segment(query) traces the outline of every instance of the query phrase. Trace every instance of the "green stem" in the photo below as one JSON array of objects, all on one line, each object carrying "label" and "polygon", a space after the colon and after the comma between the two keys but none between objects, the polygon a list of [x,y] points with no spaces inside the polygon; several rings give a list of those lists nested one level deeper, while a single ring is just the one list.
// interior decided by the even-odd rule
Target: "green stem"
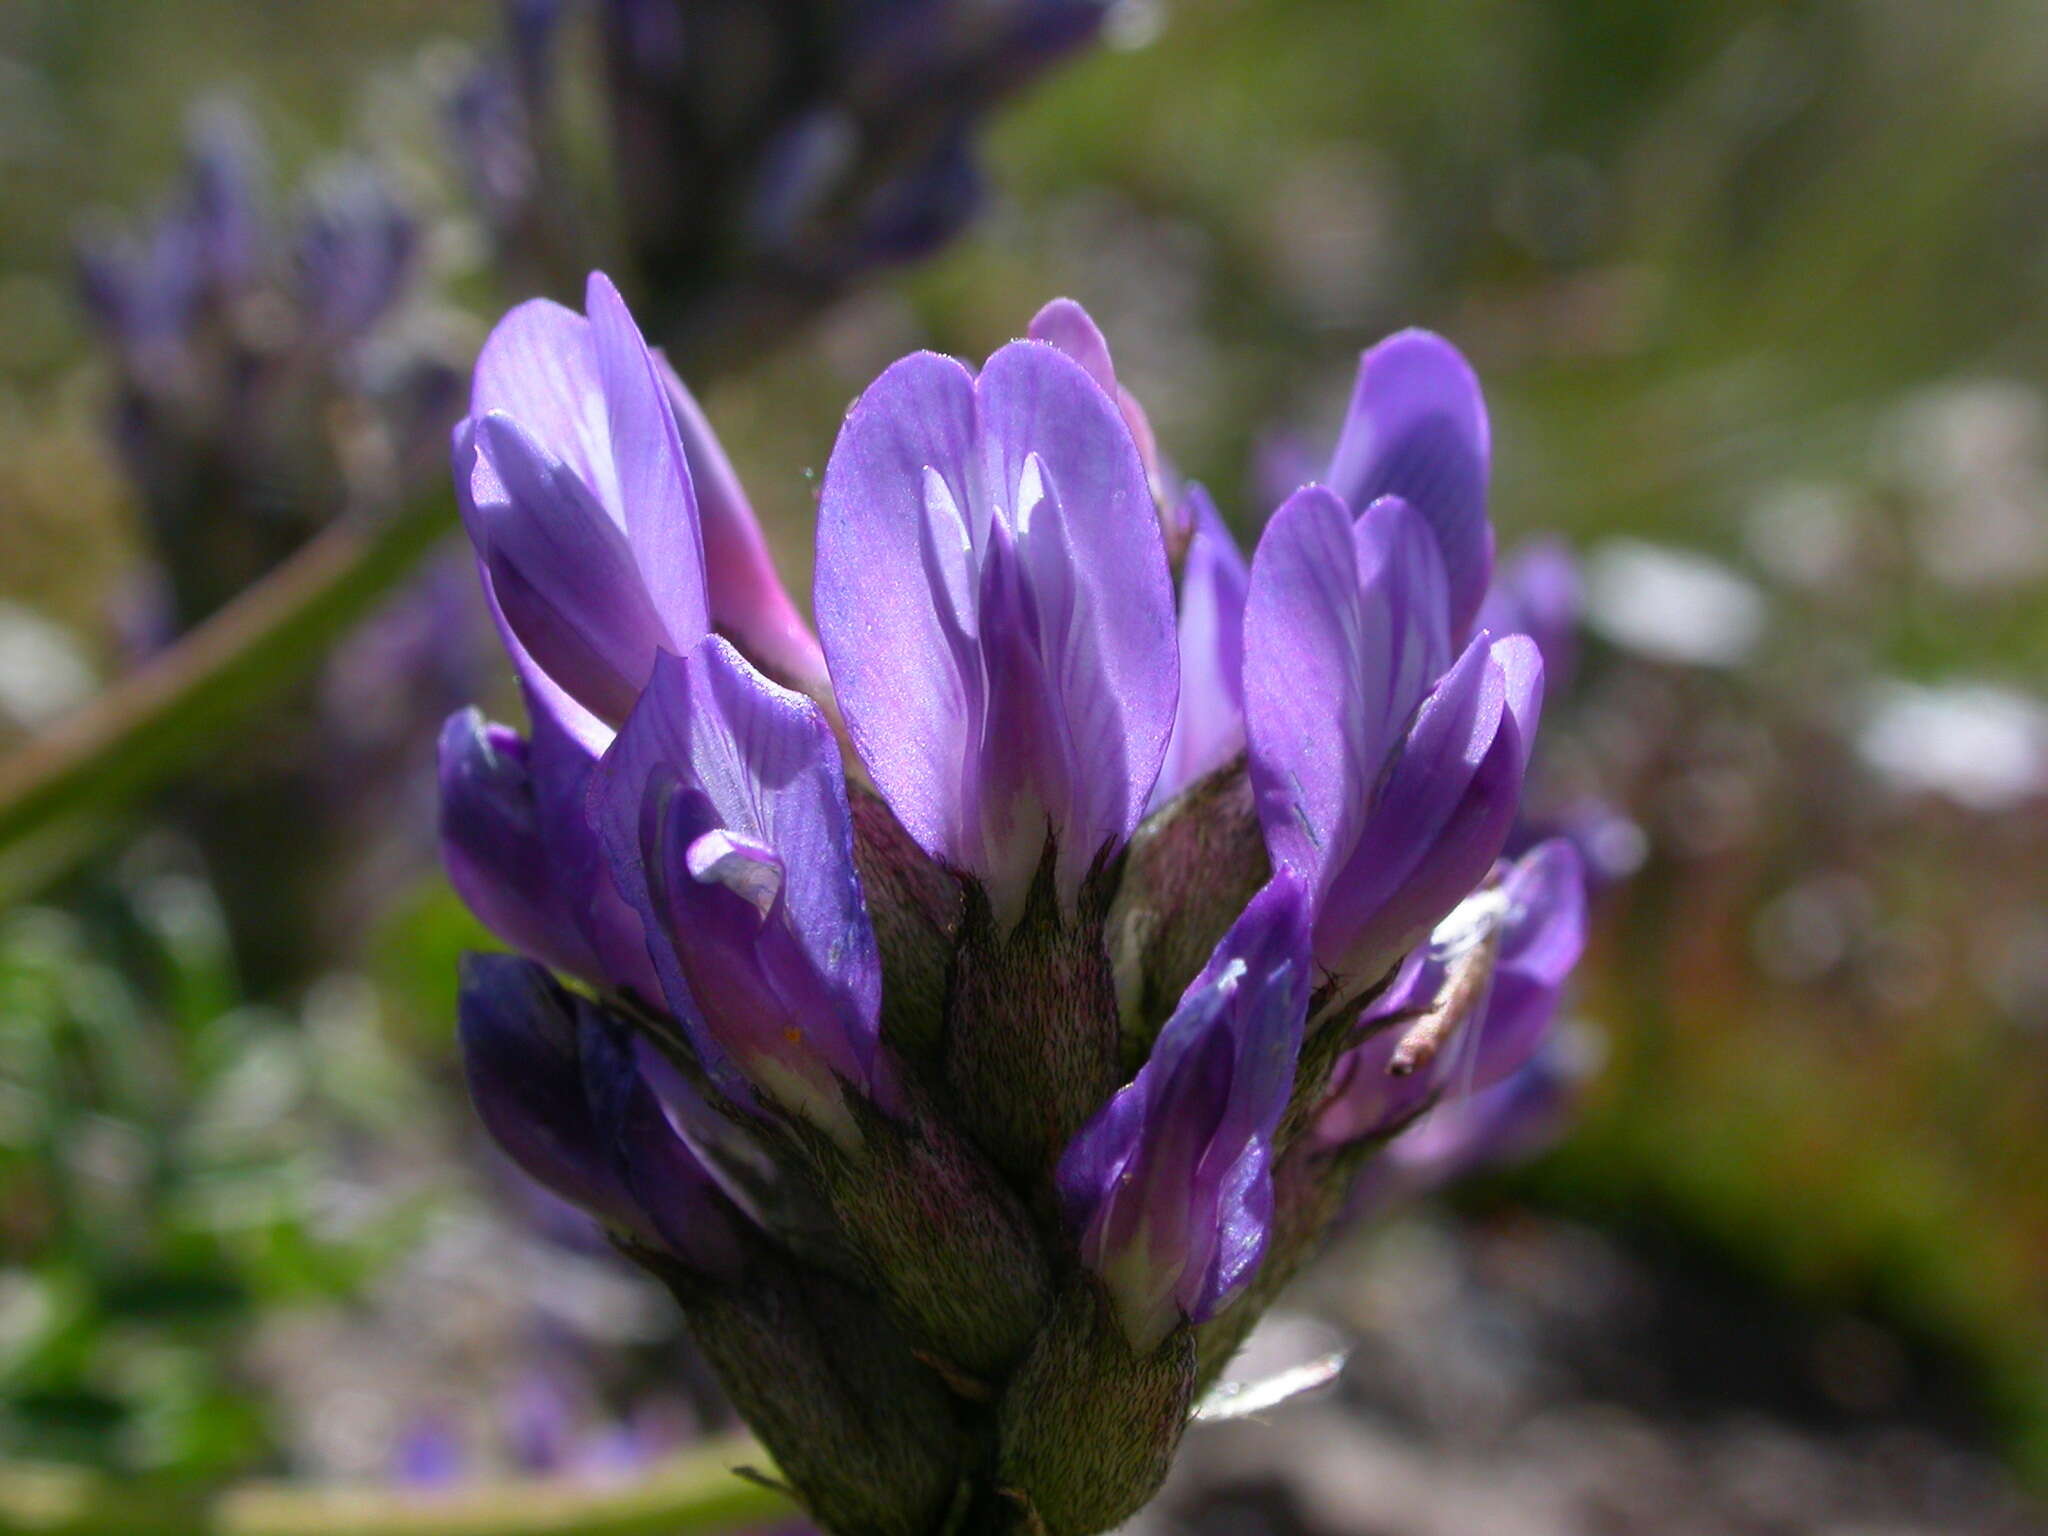
[{"label": "green stem", "polygon": [[13,1536],[709,1536],[748,1529],[793,1514],[791,1503],[771,1487],[733,1475],[737,1466],[767,1466],[765,1454],[749,1439],[737,1436],[700,1445],[655,1467],[629,1484],[609,1484],[559,1478],[512,1480],[444,1490],[399,1490],[379,1487],[320,1489],[281,1483],[246,1483],[209,1495],[143,1482],[120,1482],[75,1468],[0,1467],[0,1531]]},{"label": "green stem", "polygon": [[377,518],[346,516],[327,527],[281,565],[201,625],[63,720],[0,761],[0,887],[34,883],[54,875],[95,845],[126,805],[199,759],[228,737],[233,724],[313,670],[330,647],[416,567],[453,522],[446,500],[428,500]]}]

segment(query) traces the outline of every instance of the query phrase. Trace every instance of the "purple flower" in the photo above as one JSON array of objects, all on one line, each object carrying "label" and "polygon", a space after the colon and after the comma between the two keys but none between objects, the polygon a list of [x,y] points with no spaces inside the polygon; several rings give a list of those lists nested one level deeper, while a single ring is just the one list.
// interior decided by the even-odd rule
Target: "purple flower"
[{"label": "purple flower", "polygon": [[619,889],[639,912],[670,1009],[684,1022],[701,1059],[726,1091],[745,1101],[751,1089],[842,1138],[857,1140],[842,1091],[890,1100],[894,1091],[878,1058],[879,958],[852,858],[852,832],[837,743],[815,703],[765,680],[725,641],[713,637],[681,659],[663,654],[641,699],[595,773],[590,800]]},{"label": "purple flower", "polygon": [[1291,1090],[1309,990],[1305,891],[1284,871],[1251,902],[1182,999],[1135,1079],[1115,1094],[1072,1142],[1059,1162],[1056,1177],[1063,1213],[1077,1237],[1081,1262],[1105,1283],[1132,1346],[1147,1351],[1182,1321],[1198,1323],[1212,1316],[1250,1279],[1265,1249],[1272,1217],[1271,1143]]},{"label": "purple flower", "polygon": [[1453,661],[1449,580],[1434,529],[1402,499],[1382,496],[1355,519],[1331,491],[1311,485],[1292,496],[1271,521],[1255,554],[1245,616],[1245,695],[1252,775],[1268,845],[1276,864],[1299,871],[1317,894],[1314,953],[1323,968],[1359,984],[1375,981],[1478,882],[1500,852],[1514,817],[1540,703],[1542,662],[1528,638],[1476,636]]},{"label": "purple flower", "polygon": [[687,1267],[707,1274],[732,1275],[741,1267],[742,1217],[674,1125],[636,1064],[631,1039],[596,1004],[563,989],[533,963],[507,956],[474,956],[466,960],[458,1005],[463,1061],[472,1101],[492,1138],[528,1175],[635,1245],[664,1252]]},{"label": "purple flower", "polygon": [[1460,642],[1467,636],[1490,580],[1494,538],[1485,508],[1490,461],[1490,427],[1478,381],[1462,355],[1440,336],[1412,329],[1389,337],[1363,354],[1347,415],[1324,482],[1356,513],[1383,496],[1400,496],[1416,510],[1436,539],[1443,563],[1450,638]]},{"label": "purple flower", "polygon": [[293,252],[299,303],[309,329],[331,346],[363,335],[390,311],[408,283],[419,247],[418,223],[399,201],[386,176],[367,162],[348,162],[333,167],[309,186]]},{"label": "purple flower", "polygon": [[[1446,1094],[1475,1094],[1501,1083],[1531,1059],[1549,1032],[1565,982],[1583,950],[1586,936],[1585,882],[1578,855],[1566,841],[1555,840],[1538,846],[1507,870],[1498,887],[1475,896],[1441,925],[1429,946],[1416,954],[1360,1021],[1361,1029],[1375,1032],[1343,1057],[1316,1123],[1316,1136],[1325,1145],[1340,1145],[1396,1131]],[[1396,1072],[1411,1018],[1463,1009],[1440,1023],[1446,1033],[1413,1071]],[[1476,979],[1487,988],[1482,996],[1457,996],[1467,983],[1465,962],[1485,945],[1499,943],[1489,980],[1481,967]]]},{"label": "purple flower", "polygon": [[934,858],[981,881],[1002,921],[1014,922],[1049,841],[1057,853],[1055,889],[1069,907],[1088,872],[1126,840],[1141,815],[1167,746],[1178,691],[1172,593],[1160,532],[1140,459],[1115,403],[1083,368],[1049,345],[1022,341],[995,352],[978,377],[955,360],[921,353],[890,366],[851,409],[828,465],[820,510],[816,604],[822,640],[853,743],[903,825]]}]

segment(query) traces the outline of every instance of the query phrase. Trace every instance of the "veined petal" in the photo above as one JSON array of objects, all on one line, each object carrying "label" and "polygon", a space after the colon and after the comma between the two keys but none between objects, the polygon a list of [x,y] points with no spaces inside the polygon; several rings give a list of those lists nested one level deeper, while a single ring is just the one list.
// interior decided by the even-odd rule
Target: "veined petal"
[{"label": "veined petal", "polygon": [[1201,777],[1229,761],[1244,745],[1244,615],[1250,571],[1235,541],[1202,486],[1189,485],[1181,513],[1193,528],[1181,572],[1177,628],[1180,684],[1175,718],[1165,759],[1147,809],[1156,809]]},{"label": "veined petal", "polygon": [[1490,426],[1478,380],[1461,354],[1441,337],[1413,329],[1388,338],[1363,354],[1350,406],[1326,481],[1355,510],[1385,495],[1399,495],[1417,509],[1437,538],[1449,582],[1451,634],[1461,639],[1468,631],[1488,588],[1493,554],[1493,532],[1485,510],[1490,463]]},{"label": "veined petal", "polygon": [[1050,347],[1025,341],[998,351],[977,380],[953,362],[923,354],[897,363],[854,405],[828,467],[820,518],[817,611],[835,686],[855,745],[905,827],[934,857],[983,881],[1000,913],[1018,910],[1039,849],[1018,852],[1041,817],[1058,845],[1060,894],[1069,902],[1097,854],[1129,837],[1155,778],[1171,724],[1177,666],[1171,642],[1172,604],[1162,543],[1132,439],[1112,403],[1081,367]]},{"label": "veined petal", "polygon": [[599,503],[623,530],[624,520],[603,389],[588,320],[552,300],[535,299],[515,307],[498,322],[479,353],[474,375],[470,416],[474,420],[499,411],[512,418],[585,482]]}]

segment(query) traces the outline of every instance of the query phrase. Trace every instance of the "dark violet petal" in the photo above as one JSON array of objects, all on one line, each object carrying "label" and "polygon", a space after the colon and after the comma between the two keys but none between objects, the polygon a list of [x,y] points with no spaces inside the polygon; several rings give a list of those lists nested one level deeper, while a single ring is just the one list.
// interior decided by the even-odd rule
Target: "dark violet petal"
[{"label": "dark violet petal", "polygon": [[459,1024],[464,1068],[471,1098],[487,1130],[502,1150],[534,1180],[609,1225],[626,1229],[636,1225],[637,1210],[617,1175],[615,1163],[592,1118],[581,1069],[579,1001],[566,992],[536,963],[510,956],[476,955],[464,959],[459,998]]},{"label": "dark violet petal", "polygon": [[[683,659],[663,655],[645,693],[593,777],[590,806],[609,853],[617,886],[642,915],[671,1008],[689,1026],[708,1065],[726,1081],[737,1075],[791,1110],[841,1129],[838,1081],[874,1092],[880,963],[852,861],[851,827],[836,743],[815,704],[762,678],[724,640],[712,637]],[[771,859],[780,867],[764,913],[759,874]]]},{"label": "dark violet petal", "polygon": [[1347,418],[1328,471],[1327,483],[1356,510],[1387,494],[1402,496],[1423,516],[1438,540],[1449,581],[1451,632],[1461,639],[1468,631],[1486,592],[1491,573],[1493,534],[1485,508],[1490,462],[1490,428],[1478,381],[1464,358],[1448,342],[1427,332],[1412,329],[1388,338],[1363,354]]},{"label": "dark violet petal", "polygon": [[633,1040],[620,1021],[597,1016],[594,1010],[585,1017],[579,1039],[579,1058],[585,1094],[600,1142],[611,1159],[617,1181],[634,1203],[636,1236],[651,1241],[696,1271],[731,1280],[742,1268],[742,1220],[716,1180],[672,1122],[655,1091],[642,1074]]},{"label": "dark violet petal", "polygon": [[1244,614],[1250,572],[1234,540],[1202,486],[1190,484],[1183,503],[1192,532],[1181,571],[1178,613],[1179,692],[1174,726],[1150,807],[1155,808],[1230,759],[1244,748]]},{"label": "dark violet petal", "polygon": [[816,636],[791,599],[776,569],[754,512],[731,463],[697,401],[665,359],[657,354],[654,363],[669,396],[696,497],[712,626],[730,638],[749,659],[776,680],[821,698],[829,688],[824,659]]},{"label": "dark violet petal", "polygon": [[668,648],[680,655],[709,631],[704,550],[699,533],[698,506],[668,393],[642,337],[616,288],[604,274],[593,272],[587,282],[586,303],[627,539],[648,601],[662,622]]},{"label": "dark violet petal", "polygon": [[440,834],[444,862],[453,887],[487,928],[520,952],[585,979],[602,980],[600,968],[557,884],[544,842],[526,745],[511,729],[490,724],[472,707],[452,714],[442,729],[439,748]]}]

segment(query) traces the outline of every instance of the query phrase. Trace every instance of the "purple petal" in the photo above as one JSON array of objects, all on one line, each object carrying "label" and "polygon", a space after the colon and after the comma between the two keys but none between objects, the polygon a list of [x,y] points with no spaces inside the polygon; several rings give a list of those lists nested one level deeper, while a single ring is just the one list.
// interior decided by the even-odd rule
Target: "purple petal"
[{"label": "purple petal", "polygon": [[[819,510],[815,603],[820,635],[850,735],[863,761],[907,831],[933,855],[964,866],[968,855],[963,778],[976,737],[970,717],[980,690],[971,597],[962,587],[978,478],[971,469],[976,429],[973,377],[952,359],[922,352],[891,365],[849,411],[828,463]],[[957,529],[927,514],[927,468],[961,518]]]},{"label": "purple petal", "polygon": [[644,694],[593,778],[589,803],[610,855],[617,886],[642,916],[670,1007],[685,1022],[708,1066],[730,1087],[743,1079],[788,1108],[839,1128],[839,1080],[874,1093],[880,964],[852,861],[851,827],[836,744],[815,704],[760,677],[726,641],[712,637],[682,660],[663,655]]},{"label": "purple petal", "polygon": [[1490,643],[1484,635],[1476,639],[1423,705],[1345,863],[1330,879],[1314,935],[1316,956],[1326,967],[1363,980],[1381,972],[1444,917],[1485,875],[1503,847],[1516,813],[1541,687],[1541,660],[1524,636]]},{"label": "purple petal", "polygon": [[1245,706],[1254,785],[1273,858],[1325,886],[1345,864],[1405,725],[1449,659],[1441,566],[1426,528],[1406,505],[1392,498],[1376,503],[1355,521],[1331,491],[1313,485],[1298,492],[1273,516],[1254,558],[1245,610]]},{"label": "purple petal", "polygon": [[1049,302],[1034,316],[1027,329],[1029,339],[1053,346],[1079,364],[1111,399],[1117,398],[1118,385],[1109,349],[1103,333],[1081,305],[1071,299],[1059,298]]},{"label": "purple petal", "polygon": [[509,728],[490,724],[472,707],[452,714],[443,727],[439,743],[440,835],[444,863],[455,890],[486,927],[517,950],[586,980],[602,980],[600,967],[556,881],[543,839],[526,743]]},{"label": "purple petal", "polygon": [[1154,809],[1237,754],[1244,747],[1244,617],[1249,571],[1235,541],[1202,486],[1188,486],[1184,514],[1193,528],[1182,569],[1178,619],[1180,686],[1174,727],[1149,807]]},{"label": "purple petal", "polygon": [[1549,1032],[1566,981],[1583,953],[1587,930],[1584,870],[1574,848],[1559,838],[1537,846],[1510,869],[1502,885],[1508,908],[1506,933],[1482,1030],[1471,1086],[1477,1091],[1502,1081],[1528,1062]]},{"label": "purple petal", "polygon": [[581,478],[623,531],[624,524],[602,382],[587,319],[551,300],[537,299],[516,306],[497,323],[482,347],[475,367],[470,416],[476,420],[497,411],[509,416]]},{"label": "purple petal", "polygon": [[1166,493],[1166,476],[1148,416],[1134,396],[1119,385],[1105,336],[1080,304],[1061,297],[1046,304],[1033,319],[1026,331],[1029,339],[1051,345],[1080,365],[1117,406],[1132,436],[1154,497],[1163,506],[1170,498]]},{"label": "purple petal", "polygon": [[459,995],[459,1021],[464,1067],[472,1102],[498,1146],[535,1181],[613,1227],[632,1228],[639,1215],[592,1117],[580,1066],[581,1001],[566,993],[532,962],[509,956],[466,956]]},{"label": "purple petal", "polygon": [[616,288],[603,273],[592,272],[587,282],[586,306],[607,415],[613,463],[618,477],[619,508],[644,590],[674,648],[685,649],[709,630],[704,550],[699,535],[697,504],[682,443],[665,385],[644,341]]},{"label": "purple petal", "polygon": [[614,723],[623,718],[651,669],[656,649],[675,642],[645,591],[627,535],[601,509],[586,484],[509,416],[496,412],[476,423],[474,462],[467,470],[471,527],[498,611],[524,651],[546,677],[596,716]]},{"label": "purple petal", "polygon": [[1493,534],[1485,509],[1490,460],[1489,423],[1478,380],[1460,353],[1441,337],[1413,329],[1388,338],[1363,354],[1347,418],[1328,471],[1327,482],[1352,508],[1362,508],[1383,495],[1399,495],[1416,508],[1438,540],[1449,584],[1451,632],[1460,638],[1467,634],[1485,594],[1491,573]]},{"label": "purple petal", "polygon": [[[1391,1076],[1389,1067],[1403,1031],[1397,1026],[1383,1028],[1346,1055],[1333,1079],[1330,1097],[1317,1119],[1316,1136],[1327,1145],[1338,1145],[1393,1130],[1443,1094],[1478,1094],[1502,1082],[1527,1064],[1547,1036],[1565,983],[1585,946],[1586,920],[1583,873],[1574,850],[1560,839],[1534,849],[1506,871],[1499,894],[1502,940],[1484,1006],[1460,1027],[1457,1042],[1437,1054],[1429,1069],[1404,1077]],[[1365,1015],[1366,1023],[1384,1023],[1431,1005],[1445,983],[1456,941],[1445,938],[1455,919],[1438,930],[1426,955],[1417,951],[1394,984]]]}]

